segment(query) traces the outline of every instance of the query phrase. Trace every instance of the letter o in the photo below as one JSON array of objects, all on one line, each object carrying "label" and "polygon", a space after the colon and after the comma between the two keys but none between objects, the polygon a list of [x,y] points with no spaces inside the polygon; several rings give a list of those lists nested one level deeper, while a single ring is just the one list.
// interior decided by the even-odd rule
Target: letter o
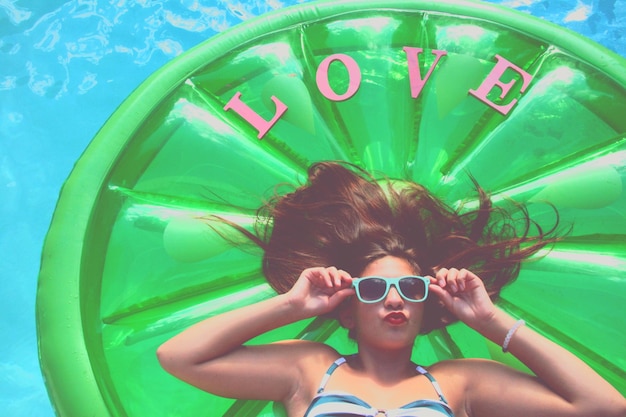
[{"label": "letter o", "polygon": [[[350,56],[343,54],[334,54],[325,58],[318,67],[316,74],[316,83],[319,90],[327,99],[334,101],[344,101],[350,98],[356,93],[360,86],[361,80],[361,71],[356,61]],[[348,88],[346,92],[342,94],[337,94],[330,86],[328,78],[328,72],[330,65],[335,61],[339,61],[345,66],[348,72],[349,82]]]}]

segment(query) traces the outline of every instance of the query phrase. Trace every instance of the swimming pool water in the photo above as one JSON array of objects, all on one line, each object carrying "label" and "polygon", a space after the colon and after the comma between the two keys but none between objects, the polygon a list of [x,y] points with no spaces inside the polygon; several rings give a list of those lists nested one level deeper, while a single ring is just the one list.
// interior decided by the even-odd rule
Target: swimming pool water
[{"label": "swimming pool water", "polygon": [[[182,52],[210,37],[240,22],[273,10],[306,1],[166,0],[0,0],[0,298],[0,414],[10,416],[54,416],[39,369],[34,315],[37,277],[42,244],[62,185],[73,165],[99,128],[125,97],[151,73]],[[626,0],[510,0],[489,2],[505,5],[565,26],[594,40],[626,57]]]}]

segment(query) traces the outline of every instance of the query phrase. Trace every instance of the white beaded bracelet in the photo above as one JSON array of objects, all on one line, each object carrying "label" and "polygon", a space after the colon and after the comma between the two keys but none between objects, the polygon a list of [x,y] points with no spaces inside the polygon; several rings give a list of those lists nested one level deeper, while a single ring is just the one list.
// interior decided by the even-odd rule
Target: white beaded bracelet
[{"label": "white beaded bracelet", "polygon": [[518,320],[511,328],[508,332],[506,336],[502,345],[502,350],[505,354],[508,350],[508,347],[511,340],[515,332],[523,325],[525,325],[525,321],[523,320]]}]

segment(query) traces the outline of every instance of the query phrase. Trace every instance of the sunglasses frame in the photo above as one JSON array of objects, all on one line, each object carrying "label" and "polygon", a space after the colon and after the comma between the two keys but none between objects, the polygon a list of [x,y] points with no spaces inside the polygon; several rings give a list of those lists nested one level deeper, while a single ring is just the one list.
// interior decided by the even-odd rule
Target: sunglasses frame
[{"label": "sunglasses frame", "polygon": [[[370,304],[382,301],[388,294],[392,285],[401,297],[408,302],[415,302],[413,303],[423,302],[427,299],[430,280],[426,277],[414,275],[409,275],[393,278],[388,278],[377,276],[371,276],[356,278],[353,279],[352,286],[355,290],[357,298],[361,302]],[[386,284],[385,290],[380,298],[373,300],[367,300],[362,298],[359,285],[362,281],[373,278],[383,280]],[[418,300],[414,300],[407,297],[402,291],[399,284],[401,280],[407,278],[417,278],[424,282],[425,286],[424,297]]]}]

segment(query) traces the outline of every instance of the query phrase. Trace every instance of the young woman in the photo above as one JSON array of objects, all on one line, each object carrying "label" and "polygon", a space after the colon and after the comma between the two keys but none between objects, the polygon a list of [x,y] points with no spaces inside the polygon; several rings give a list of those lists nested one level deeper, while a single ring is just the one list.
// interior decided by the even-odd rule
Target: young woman
[{"label": "young woman", "polygon": [[[622,395],[577,357],[523,325],[493,304],[503,286],[517,276],[520,262],[555,240],[555,229],[545,232],[531,221],[523,207],[517,206],[518,220],[503,210],[493,208],[487,195],[479,188],[479,207],[462,215],[448,208],[419,185],[407,182],[378,182],[358,169],[340,163],[324,162],[311,167],[307,184],[272,202],[260,218],[269,219],[264,230],[252,237],[264,250],[264,273],[279,295],[259,303],[204,320],[164,343],[157,352],[163,368],[177,377],[204,390],[225,397],[282,401],[290,417],[351,416],[462,417],[520,416],[589,417],[626,417],[626,401]],[[426,370],[410,361],[415,338],[458,319],[520,359],[536,375],[530,376],[496,362],[474,359],[455,359],[434,364]],[[346,357],[325,344],[302,341],[287,341],[266,345],[248,346],[243,343],[267,331],[303,319],[322,315],[335,317],[347,330],[358,346],[358,354]],[[536,236],[529,235],[536,225]]]}]

